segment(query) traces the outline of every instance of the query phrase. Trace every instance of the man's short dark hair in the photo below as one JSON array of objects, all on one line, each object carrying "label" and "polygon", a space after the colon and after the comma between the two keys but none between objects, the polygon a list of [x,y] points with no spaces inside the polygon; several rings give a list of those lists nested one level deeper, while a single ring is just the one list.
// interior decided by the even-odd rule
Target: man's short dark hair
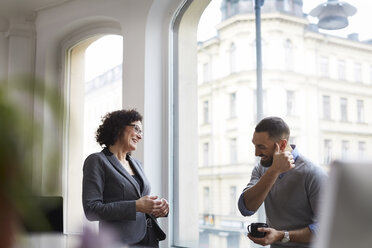
[{"label": "man's short dark hair", "polygon": [[255,128],[255,132],[268,132],[269,136],[269,138],[275,141],[277,141],[284,138],[288,140],[290,135],[290,130],[287,124],[281,118],[271,116],[273,117],[267,117],[263,119],[259,122]]}]

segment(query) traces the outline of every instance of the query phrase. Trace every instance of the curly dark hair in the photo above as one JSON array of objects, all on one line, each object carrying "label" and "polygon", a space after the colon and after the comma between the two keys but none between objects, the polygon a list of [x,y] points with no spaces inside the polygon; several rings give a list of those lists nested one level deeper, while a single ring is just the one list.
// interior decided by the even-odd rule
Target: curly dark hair
[{"label": "curly dark hair", "polygon": [[98,128],[96,132],[96,140],[101,146],[105,145],[107,147],[114,144],[123,133],[126,125],[127,125],[136,121],[142,121],[142,115],[134,109],[127,110],[119,110],[107,113],[102,119],[102,124]]}]

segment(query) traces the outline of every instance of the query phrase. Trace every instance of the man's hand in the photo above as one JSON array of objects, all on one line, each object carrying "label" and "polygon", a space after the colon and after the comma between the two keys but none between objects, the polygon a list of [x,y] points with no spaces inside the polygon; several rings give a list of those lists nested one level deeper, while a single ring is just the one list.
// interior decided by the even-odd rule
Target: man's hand
[{"label": "man's hand", "polygon": [[276,242],[281,240],[283,237],[283,232],[275,230],[276,229],[270,228],[258,228],[257,230],[261,232],[266,232],[266,233],[265,237],[261,238],[256,238],[252,236],[248,233],[248,238],[252,240],[255,243],[259,244],[263,246],[270,245]]},{"label": "man's hand", "polygon": [[293,157],[290,151],[280,151],[280,148],[278,143],[275,143],[275,151],[273,157],[273,162],[271,167],[269,168],[280,174],[284,172],[288,171],[295,167]]}]

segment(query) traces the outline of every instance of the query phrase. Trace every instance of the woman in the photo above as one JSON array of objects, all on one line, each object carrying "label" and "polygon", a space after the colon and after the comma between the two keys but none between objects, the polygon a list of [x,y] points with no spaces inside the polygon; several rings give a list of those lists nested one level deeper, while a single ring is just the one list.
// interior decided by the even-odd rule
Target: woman
[{"label": "woman", "polygon": [[96,141],[105,148],[100,152],[92,154],[87,157],[84,163],[83,174],[83,192],[82,196],[84,211],[88,220],[93,221],[99,221],[100,231],[106,228],[115,231],[123,243],[128,245],[158,247],[159,241],[165,239],[165,235],[160,228],[156,220],[157,217],[164,217],[168,215],[169,207],[168,202],[164,199],[160,199],[156,196],[150,196],[150,185],[148,180],[144,174],[141,163],[131,156],[131,152],[135,150],[138,143],[143,137],[142,126],[142,117],[136,110],[119,110],[106,114],[96,133]]}]

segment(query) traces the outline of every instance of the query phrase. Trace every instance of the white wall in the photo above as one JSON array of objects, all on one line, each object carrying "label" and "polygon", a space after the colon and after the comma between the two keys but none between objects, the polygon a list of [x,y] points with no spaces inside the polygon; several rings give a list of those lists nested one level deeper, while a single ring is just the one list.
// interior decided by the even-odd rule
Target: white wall
[{"label": "white wall", "polygon": [[[169,162],[169,155],[170,105],[170,73],[169,68],[171,25],[176,12],[183,1],[165,0],[93,0],[87,1],[77,0],[75,1],[64,1],[60,4],[37,11],[34,19],[16,18],[10,22],[1,20],[0,31],[0,61],[2,65],[0,71],[0,77],[5,78],[17,72],[33,73],[49,84],[59,88],[62,94],[69,104],[69,77],[67,71],[69,67],[67,54],[70,48],[93,35],[115,33],[123,36],[123,108],[135,108],[144,115],[144,126],[146,135],[143,144],[134,155],[144,163],[145,170],[152,184],[153,193],[162,197],[169,198],[169,181],[168,174]],[[74,164],[67,164],[67,147],[75,141],[67,139],[68,123],[54,128],[55,132],[51,137],[47,127],[44,128],[44,143],[39,155],[47,153],[50,144],[57,143],[62,147],[64,156],[62,183],[60,191],[55,193],[64,196],[67,218],[65,232],[69,234],[81,232],[82,223],[69,221],[72,215],[68,215],[80,204],[69,200],[81,197],[75,193],[77,188],[81,188],[82,166],[83,160]],[[44,106],[30,104],[35,116],[44,120],[45,126],[50,117]],[[10,30],[25,31],[16,33],[6,33]],[[9,29],[15,25],[20,28]],[[44,169],[40,168],[39,177]],[[167,230],[167,223],[162,223]],[[39,158],[39,163],[45,160]]]}]

